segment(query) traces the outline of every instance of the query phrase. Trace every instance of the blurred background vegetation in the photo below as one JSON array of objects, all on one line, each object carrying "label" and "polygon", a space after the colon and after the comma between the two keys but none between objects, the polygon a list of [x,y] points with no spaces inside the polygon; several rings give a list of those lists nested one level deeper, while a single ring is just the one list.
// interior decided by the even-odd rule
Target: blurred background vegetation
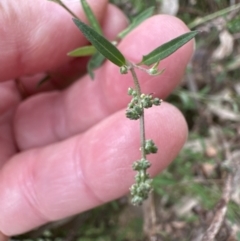
[{"label": "blurred background vegetation", "polygon": [[183,113],[186,118],[189,128],[189,139],[180,154],[168,169],[154,179],[154,191],[148,201],[141,207],[132,207],[129,203],[129,198],[125,197],[95,209],[59,223],[44,227],[36,231],[14,238],[14,240],[97,241],[112,241],[173,240],[199,241],[210,225],[215,214],[221,211],[222,206],[228,207],[226,217],[221,219],[222,223],[215,239],[219,241],[232,240],[240,240],[240,194],[239,190],[240,172],[240,127],[240,104],[240,1],[228,0],[141,0],[110,0],[124,11],[130,19],[148,7],[155,6],[155,14],[162,13],[175,15],[184,21],[192,30],[197,29],[203,31],[196,37],[196,50],[180,86],[169,96],[168,101],[177,106]]}]

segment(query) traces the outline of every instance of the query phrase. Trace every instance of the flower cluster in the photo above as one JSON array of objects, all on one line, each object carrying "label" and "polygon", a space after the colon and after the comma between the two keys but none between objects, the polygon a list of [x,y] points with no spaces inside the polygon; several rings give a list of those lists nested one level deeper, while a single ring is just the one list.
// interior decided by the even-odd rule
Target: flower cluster
[{"label": "flower cluster", "polygon": [[[132,169],[138,172],[135,177],[136,183],[131,186],[130,190],[132,197],[131,201],[133,205],[141,205],[143,201],[147,198],[149,194],[152,189],[151,184],[152,184],[152,180],[146,170],[151,166],[150,162],[146,159],[146,155],[153,153],[157,153],[158,148],[157,147],[152,140],[147,140],[146,141],[144,137],[144,144],[141,148],[142,152],[142,158],[139,160],[133,163]],[[126,117],[132,120],[136,120],[141,118],[143,114],[144,108],[149,108],[154,105],[159,106],[162,102],[159,98],[155,98],[150,94],[138,94],[136,90],[129,88],[127,93],[132,97],[131,101],[128,105],[126,112]]]},{"label": "flower cluster", "polygon": [[140,102],[135,90],[131,88],[129,88],[128,90],[128,94],[133,97],[132,98],[131,102],[128,105],[128,107],[126,111],[126,117],[132,120],[136,120],[139,119],[143,112],[143,108],[149,108],[155,105],[157,106],[161,104],[162,100],[161,100],[158,98],[152,98],[154,97],[150,94],[141,94],[140,98]]},{"label": "flower cluster", "polygon": [[157,153],[158,149],[157,147],[151,139],[147,140],[146,139],[145,146],[145,154]]},{"label": "flower cluster", "polygon": [[[149,193],[152,189],[151,184],[152,184],[152,180],[147,172],[147,170],[151,165],[151,164],[147,159],[143,158],[142,159],[135,162],[134,162],[132,167],[137,173],[135,177],[136,183],[131,186],[130,191],[132,196],[132,200],[133,205],[141,205],[144,200],[147,199]],[[145,145],[145,153],[147,154],[156,153],[158,149],[157,147],[152,140],[146,140]]]},{"label": "flower cluster", "polygon": [[[140,205],[144,202],[143,201],[147,199],[149,194],[152,189],[151,184],[152,184],[152,180],[149,176],[149,174],[145,174],[144,171],[138,171],[137,175],[135,177],[136,183],[131,186],[130,190],[131,196],[132,194],[132,199],[131,201],[133,205]],[[147,161],[146,159],[145,161]]]}]

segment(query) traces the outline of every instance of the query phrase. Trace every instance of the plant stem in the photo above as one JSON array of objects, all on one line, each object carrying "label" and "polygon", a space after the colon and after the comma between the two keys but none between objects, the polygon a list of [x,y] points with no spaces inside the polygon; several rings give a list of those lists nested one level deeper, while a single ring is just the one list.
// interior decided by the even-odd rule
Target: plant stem
[{"label": "plant stem", "polygon": [[236,4],[221,10],[208,15],[200,19],[197,19],[190,23],[188,26],[190,29],[197,27],[197,26],[206,22],[214,19],[234,10],[235,11],[240,8],[240,3],[238,4]]},{"label": "plant stem", "polygon": [[140,85],[135,71],[134,66],[133,64],[129,63],[129,69],[132,75],[134,81],[135,89],[137,93],[139,106],[141,106],[142,110],[142,114],[139,119],[140,123],[140,134],[141,146],[141,150],[142,158],[146,159],[145,144],[146,139],[145,134],[145,126],[144,113],[144,109],[141,102],[141,94],[142,94]]},{"label": "plant stem", "polygon": [[60,0],[48,0],[54,2],[55,2],[59,4],[61,6],[74,17],[74,18],[79,19],[65,4]]}]

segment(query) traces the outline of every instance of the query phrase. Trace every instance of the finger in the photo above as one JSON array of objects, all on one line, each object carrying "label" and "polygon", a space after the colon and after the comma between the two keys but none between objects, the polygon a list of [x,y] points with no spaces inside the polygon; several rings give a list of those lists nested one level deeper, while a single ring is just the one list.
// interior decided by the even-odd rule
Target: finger
[{"label": "finger", "polygon": [[9,241],[10,240],[9,237],[6,236],[0,232],[0,241]]},{"label": "finger", "polygon": [[[7,235],[13,235],[25,232],[44,223],[66,217],[86,210],[126,194],[134,180],[134,173],[131,168],[132,163],[140,158],[139,143],[139,127],[137,123],[126,119],[123,110],[109,117],[85,133],[46,147],[30,150],[16,156],[7,163],[0,176],[0,191],[1,195],[0,204],[0,230]],[[159,148],[158,154],[148,156],[152,166],[150,170],[151,175],[155,175],[166,167],[175,157],[186,140],[187,130],[185,120],[176,108],[165,103],[161,106],[146,111],[146,132],[154,141]]]},{"label": "finger", "polygon": [[[1,41],[0,50],[1,54],[0,59],[0,81],[11,79],[24,75],[29,75],[55,68],[70,60],[66,55],[66,53],[86,43],[87,41],[72,22],[71,17],[64,9],[55,3],[47,1],[37,0],[33,1],[29,0],[20,0],[17,5],[14,0],[4,0],[0,2],[4,12],[0,16],[1,25],[0,30]],[[90,0],[88,2],[99,19],[103,18],[107,4],[107,0],[97,0],[99,1]],[[85,15],[82,10],[78,1],[67,1],[67,5],[82,19],[85,20]]]},{"label": "finger", "polygon": [[0,169],[6,160],[10,158],[17,151],[16,144],[14,140],[12,128],[12,121],[16,107],[19,103],[21,99],[18,92],[15,84],[14,81],[7,81],[5,82],[0,84],[0,94],[1,98],[0,111],[0,148]]},{"label": "finger", "polygon": [[[24,149],[48,144],[85,131],[99,121],[116,111],[125,107],[130,99],[127,95],[127,88],[133,85],[130,74],[124,75],[119,75],[119,69],[107,61],[106,64],[95,72],[95,80],[91,81],[87,75],[64,92],[57,92],[49,94],[40,95],[29,99],[21,105],[17,112],[15,120],[15,129],[16,139],[20,149]],[[188,31],[186,26],[179,20],[173,17],[164,15],[153,17],[145,22],[125,38],[119,46],[120,50],[126,55],[128,59],[139,62],[142,55],[147,53],[159,45],[175,37]],[[151,77],[144,73],[138,71],[139,79],[144,93],[153,93],[163,99],[179,82],[193,50],[193,43],[189,43],[183,47],[162,62],[161,67],[167,69],[162,75],[155,77]]]}]

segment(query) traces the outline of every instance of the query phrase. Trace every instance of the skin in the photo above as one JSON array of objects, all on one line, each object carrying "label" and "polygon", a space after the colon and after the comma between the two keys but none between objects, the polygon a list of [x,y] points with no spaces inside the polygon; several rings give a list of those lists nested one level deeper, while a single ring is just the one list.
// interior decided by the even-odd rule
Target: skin
[{"label": "skin", "polygon": [[[0,51],[0,162],[0,231],[6,235],[16,235],[26,232],[43,224],[85,211],[126,194],[134,180],[134,173],[131,168],[131,163],[140,158],[139,145],[139,123],[125,118],[125,108],[130,99],[127,95],[127,88],[133,86],[130,74],[120,76],[118,68],[108,61],[95,72],[95,80],[91,81],[87,75],[76,81],[69,87],[62,90],[57,88],[64,81],[60,79],[51,80],[41,88],[36,91],[36,84],[45,71],[59,71],[63,69],[67,74],[84,68],[86,60],[74,60],[66,56],[67,52],[87,43],[86,41],[72,22],[69,14],[56,4],[42,0],[19,0],[17,6],[14,0],[3,0],[0,4],[3,14],[0,15],[0,34],[1,38]],[[184,118],[176,108],[165,102],[159,107],[155,107],[146,111],[146,136],[153,139],[159,148],[158,154],[148,156],[152,166],[149,173],[153,176],[161,172],[176,156],[182,147],[187,137],[187,127]],[[119,48],[127,59],[136,63],[140,61],[142,56],[161,44],[188,31],[187,27],[176,17],[157,15],[147,20],[132,32],[119,44]],[[164,99],[178,85],[193,51],[193,42],[189,42],[170,57],[162,61],[160,67],[167,70],[160,76],[150,77],[145,73],[137,71],[143,91]],[[88,1],[102,24],[106,36],[112,40],[127,24],[126,18],[120,11],[103,0]],[[68,5],[84,20],[84,15],[77,1],[68,1]],[[28,98],[22,98],[27,92]],[[20,78],[18,83],[13,79]]]}]

